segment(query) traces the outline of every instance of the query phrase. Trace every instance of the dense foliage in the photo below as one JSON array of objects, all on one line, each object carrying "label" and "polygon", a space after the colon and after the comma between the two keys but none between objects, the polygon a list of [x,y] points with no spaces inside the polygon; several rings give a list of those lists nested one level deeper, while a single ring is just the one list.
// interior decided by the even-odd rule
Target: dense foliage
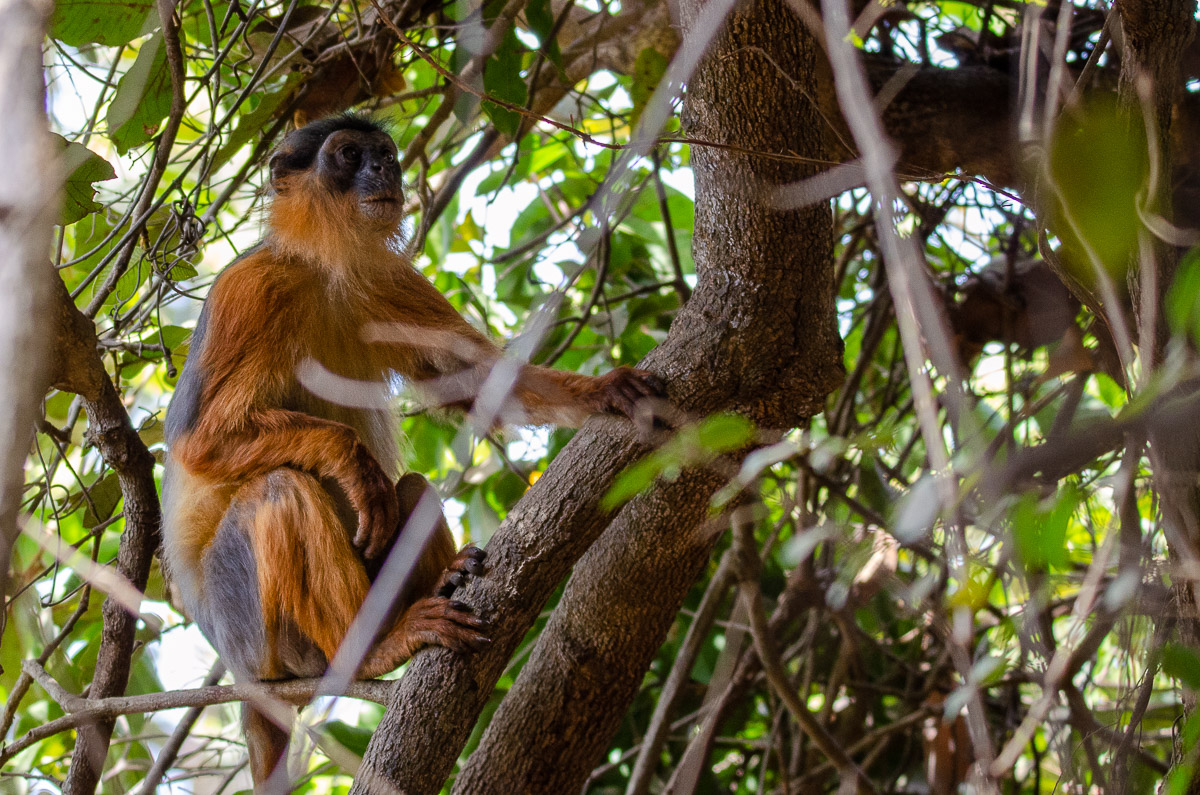
[{"label": "dense foliage", "polygon": [[[783,434],[755,428],[734,414],[697,419],[625,473],[609,493],[614,506],[682,467],[726,465],[735,449],[753,448],[713,500],[713,516],[751,516],[771,630],[800,699],[884,792],[955,792],[984,737],[1006,761],[1006,792],[1108,792],[1110,777],[1152,792],[1172,768],[1171,791],[1183,792],[1197,754],[1200,719],[1184,716],[1182,687],[1200,687],[1200,659],[1179,631],[1171,589],[1182,574],[1169,553],[1141,416],[1191,373],[1200,259],[1185,256],[1162,314],[1173,335],[1154,374],[1126,354],[1131,332],[1107,332],[1092,311],[1065,294],[1030,321],[1038,302],[1022,292],[1046,259],[1079,276],[1084,291],[1126,293],[1127,269],[1144,231],[1133,203],[1148,171],[1145,134],[1129,134],[1114,103],[1096,102],[1064,114],[1049,142],[1047,168],[1061,187],[1038,213],[1023,184],[967,169],[902,184],[902,201],[882,211],[863,187],[833,196],[838,318],[845,345],[844,387],[829,397],[825,413]],[[534,360],[587,374],[635,363],[663,339],[696,282],[689,139],[678,118],[678,85],[664,80],[678,34],[644,5],[533,0],[527,3],[185,1],[166,32],[151,0],[59,0],[44,45],[51,128],[59,135],[68,176],[52,262],[83,313],[96,321],[105,369],[123,397],[138,436],[161,459],[163,418],[204,296],[217,271],[258,240],[265,155],[292,123],[353,107],[389,125],[403,154],[412,215],[404,231],[415,263],[465,315]],[[31,519],[14,552],[2,640],[2,792],[58,791],[77,736],[51,680],[82,694],[92,679],[103,625],[93,566],[113,561],[123,529],[119,477],[93,447],[79,397],[51,391],[28,467],[25,508]],[[588,791],[813,792],[837,787],[824,759],[759,672],[726,519],[715,557],[692,589]],[[403,394],[406,468],[427,474],[444,497],[457,537],[483,544],[573,433],[558,429],[480,435],[457,418],[417,410]],[[233,792],[247,788],[235,705],[122,713],[109,751],[102,792],[148,791],[142,784],[155,759],[174,748],[156,773],[174,792]],[[912,4],[865,27],[854,42],[872,60],[1015,72],[1028,13],[1008,2]],[[193,626],[172,605],[157,563],[142,602],[128,695],[200,686],[216,658]],[[351,700],[321,701],[302,712],[308,773],[297,792],[344,792],[383,708]],[[925,370],[919,340],[902,339],[885,266],[880,223],[918,247],[950,334],[922,329],[937,367]],[[1101,4],[1076,7],[1074,32],[1060,53],[1071,81],[1090,56],[1100,78],[1116,66]],[[967,295],[1010,313],[981,332],[961,318]],[[497,705],[528,658],[540,621],[497,686]],[[667,740],[643,744],[650,721],[668,721]],[[1054,330],[1025,340],[1016,324],[1052,324]],[[1107,267],[1106,280],[1087,275],[1089,255]],[[172,77],[172,47],[182,56],[183,83]],[[979,284],[991,279],[995,299],[979,299]],[[931,401],[912,377],[931,380]]]}]

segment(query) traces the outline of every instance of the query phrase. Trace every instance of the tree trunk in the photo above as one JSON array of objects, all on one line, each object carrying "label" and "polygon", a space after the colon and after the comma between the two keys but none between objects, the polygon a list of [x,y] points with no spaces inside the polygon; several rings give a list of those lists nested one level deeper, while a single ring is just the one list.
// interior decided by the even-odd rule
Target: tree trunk
[{"label": "tree trunk", "polygon": [[[456,782],[454,792],[578,792],[609,745],[681,603],[707,561],[718,534],[704,527],[711,495],[729,480],[726,472],[695,470],[635,501],[582,559],[536,648]],[[690,383],[703,385],[684,408],[693,414],[736,409],[767,428],[792,428],[821,409],[826,394],[842,380],[840,355],[835,326],[830,214],[828,204],[786,212],[772,202],[773,190],[813,174],[812,166],[694,146],[692,153],[697,202],[693,251],[700,283],[656,357],[688,355],[697,366],[686,371]],[[791,152],[817,161],[824,157],[823,126],[806,97],[815,96],[813,40],[785,3],[762,0],[734,12],[690,83],[683,112],[689,135],[767,153]],[[694,2],[683,9],[686,36],[701,9]],[[738,374],[734,384],[719,376],[727,371]]]},{"label": "tree trunk", "polygon": [[52,228],[59,215],[59,185],[53,166],[55,159],[45,117],[41,45],[51,4],[37,0],[0,0],[0,106],[5,112],[0,124],[0,151],[5,152],[6,167],[0,171],[0,335],[0,392],[5,404],[0,412],[0,592],[6,593],[11,550],[19,530],[17,519],[24,486],[24,467],[50,374],[45,362],[51,335],[39,322],[49,314],[53,273],[48,264]]}]

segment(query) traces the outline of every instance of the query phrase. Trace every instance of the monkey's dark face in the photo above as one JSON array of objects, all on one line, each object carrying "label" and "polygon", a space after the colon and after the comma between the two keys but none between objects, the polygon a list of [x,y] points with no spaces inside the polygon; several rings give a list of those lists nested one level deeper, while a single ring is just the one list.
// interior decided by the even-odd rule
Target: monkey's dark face
[{"label": "monkey's dark face", "polygon": [[401,173],[396,156],[396,146],[390,137],[381,132],[366,132],[342,129],[330,134],[322,144],[314,164],[316,175],[323,186],[336,195],[351,195],[356,198],[360,212],[368,219],[382,223],[398,223],[402,215],[403,197]]},{"label": "monkey's dark face", "polygon": [[374,123],[357,116],[342,116],[315,122],[291,133],[270,159],[271,184],[277,195],[282,198],[297,190],[320,192],[343,201],[349,200],[363,219],[382,228],[395,227],[401,221],[403,202],[402,175],[396,158],[397,149],[391,138]]}]

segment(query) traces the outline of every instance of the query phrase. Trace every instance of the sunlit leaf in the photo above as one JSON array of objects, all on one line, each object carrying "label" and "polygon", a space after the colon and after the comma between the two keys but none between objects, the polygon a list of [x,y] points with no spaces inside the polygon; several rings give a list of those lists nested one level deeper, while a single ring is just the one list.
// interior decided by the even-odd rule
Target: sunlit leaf
[{"label": "sunlit leaf", "polygon": [[[514,105],[523,105],[527,97],[527,90],[521,72],[524,47],[511,29],[504,37],[499,47],[488,59],[484,68],[484,88],[487,93]],[[515,137],[521,122],[521,114],[486,100],[481,107],[499,131],[510,137]]]},{"label": "sunlit leaf", "polygon": [[157,33],[140,46],[134,63],[119,81],[107,115],[109,134],[119,153],[123,154],[133,147],[149,141],[169,112],[171,97],[170,80],[162,34]]},{"label": "sunlit leaf", "polygon": [[53,134],[56,143],[63,148],[62,159],[64,172],[68,175],[64,187],[64,205],[60,220],[61,225],[71,224],[104,207],[94,200],[95,191],[92,183],[114,179],[117,173],[111,164],[81,144],[74,142],[69,142],[61,136]]},{"label": "sunlit leaf", "polygon": [[[51,21],[50,35],[66,44],[76,47],[88,44],[116,45],[125,44],[144,33],[151,10],[155,4],[152,0],[58,0],[54,5],[54,13]],[[157,24],[156,15],[153,21]]]}]

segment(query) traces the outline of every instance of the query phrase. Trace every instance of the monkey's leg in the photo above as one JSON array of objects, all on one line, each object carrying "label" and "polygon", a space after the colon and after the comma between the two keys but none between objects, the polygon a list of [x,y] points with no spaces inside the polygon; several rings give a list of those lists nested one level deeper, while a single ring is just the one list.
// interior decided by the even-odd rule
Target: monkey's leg
[{"label": "monkey's leg", "polygon": [[[254,499],[255,508],[251,532],[267,638],[276,638],[289,621],[314,642],[328,660],[332,660],[369,591],[369,578],[346,526],[340,522],[332,499],[315,477],[292,469],[276,469],[240,490],[237,499]],[[373,677],[391,670],[421,646],[433,643],[463,650],[480,637],[476,629],[484,624],[464,604],[433,596],[411,605],[368,657],[359,676]],[[381,668],[385,660],[392,664]]]},{"label": "monkey's leg", "polygon": [[[400,478],[395,488],[401,516],[397,536],[390,541],[383,555],[366,562],[367,575],[373,582],[399,536],[404,533],[428,534],[428,539],[406,583],[403,596],[399,601],[404,604],[410,603],[421,597],[432,595],[449,597],[457,587],[465,582],[468,575],[483,574],[486,552],[470,544],[457,552],[442,510],[439,496],[426,479],[418,473],[407,473]],[[433,528],[428,527],[431,519],[435,520]],[[417,507],[427,500],[419,512]]]}]

